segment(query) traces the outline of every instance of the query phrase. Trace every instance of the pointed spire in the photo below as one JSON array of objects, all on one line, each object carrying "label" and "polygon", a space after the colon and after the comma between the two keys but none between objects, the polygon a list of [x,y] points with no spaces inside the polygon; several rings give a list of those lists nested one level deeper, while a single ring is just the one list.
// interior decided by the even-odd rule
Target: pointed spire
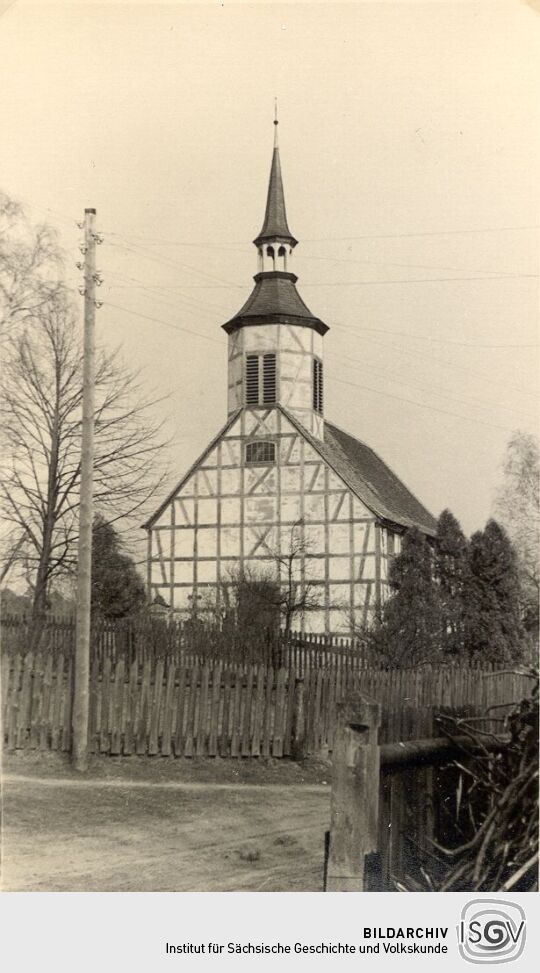
[{"label": "pointed spire", "polygon": [[288,226],[285,203],[278,143],[278,132],[277,99],[275,99],[274,136],[274,145],[267,198],[266,208],[263,226],[258,236],[254,242],[257,247],[264,242],[272,240],[281,240],[289,243],[294,247],[297,241],[292,235]]}]

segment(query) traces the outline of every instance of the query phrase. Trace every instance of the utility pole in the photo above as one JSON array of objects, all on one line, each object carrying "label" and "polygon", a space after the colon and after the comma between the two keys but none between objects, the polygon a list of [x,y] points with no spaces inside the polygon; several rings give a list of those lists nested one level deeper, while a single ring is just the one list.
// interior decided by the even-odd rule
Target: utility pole
[{"label": "utility pole", "polygon": [[95,389],[95,287],[97,279],[95,253],[96,244],[99,240],[95,231],[96,209],[86,208],[84,223],[84,245],[82,249],[84,256],[84,336],[81,465],[77,588],[76,640],[72,719],[72,760],[76,770],[83,771],[87,770],[88,756],[90,653],[91,566],[92,556],[93,487]]}]

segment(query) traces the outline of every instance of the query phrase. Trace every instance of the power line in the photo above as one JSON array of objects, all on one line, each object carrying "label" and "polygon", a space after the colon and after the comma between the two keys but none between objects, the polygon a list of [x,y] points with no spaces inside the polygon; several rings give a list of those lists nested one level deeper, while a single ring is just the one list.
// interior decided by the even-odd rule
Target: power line
[{"label": "power line", "polygon": [[309,283],[303,280],[302,287],[320,287],[370,286],[384,284],[393,284],[391,285],[428,283],[451,282],[492,281],[504,282],[510,279],[526,279],[530,278],[537,279],[540,275],[536,274],[510,274],[503,276],[487,276],[463,277],[392,279],[353,281],[347,281],[329,282],[325,283],[317,282]]},{"label": "power line", "polygon": [[[445,367],[450,367],[462,371],[475,377],[490,385],[494,384],[492,379],[488,378],[482,373],[476,370],[467,367],[453,361],[440,359],[431,355],[427,355],[420,352],[400,348],[393,345],[388,345],[383,342],[378,342],[372,338],[370,340],[381,347],[385,350],[396,350],[400,354],[410,357],[430,362],[434,362]],[[351,327],[333,321],[332,327],[346,332],[353,339],[359,337]],[[504,387],[509,390],[518,392],[536,399],[535,393],[529,392],[522,388],[505,383]],[[502,383],[497,383],[499,387]]]},{"label": "power line", "polygon": [[495,349],[500,348],[537,348],[539,343],[521,344],[512,343],[496,344],[479,343],[460,341],[438,337],[413,334],[405,332],[392,331],[383,329],[369,328],[360,325],[356,330],[363,332],[368,332],[378,334],[384,334],[408,338],[415,340],[420,340],[445,344],[450,344],[473,348]]},{"label": "power line", "polygon": [[[340,237],[303,238],[301,242],[337,242],[367,239],[398,239],[414,237],[454,235],[499,232],[515,232],[535,230],[540,229],[540,225],[510,226],[432,231],[416,231],[405,233],[366,234]],[[208,241],[197,241],[159,240],[155,238],[150,239],[144,235],[128,236],[117,231],[104,231],[111,235],[118,236],[124,239],[133,240],[144,240],[152,245],[163,246],[171,246],[223,248],[223,245]],[[246,240],[240,241],[230,241],[230,246],[245,246]]]},{"label": "power line", "polygon": [[371,387],[341,379],[331,373],[330,376],[334,381],[356,388],[412,405],[428,411],[435,412],[465,421],[492,427],[500,430],[514,432],[513,428],[496,424],[483,420],[463,416],[434,406],[430,406],[396,395],[378,390]]},{"label": "power line", "polygon": [[173,324],[162,319],[147,315],[113,303],[109,301],[103,301],[103,305],[109,307],[128,313],[140,318],[161,324],[166,327],[173,330],[190,334],[202,339],[216,343],[223,347],[223,342],[208,336],[182,326]]},{"label": "power line", "polygon": [[[524,419],[531,420],[536,419],[536,416],[524,413],[501,404],[471,396],[466,396],[463,398],[453,395],[446,389],[437,389],[431,386],[426,386],[414,384],[403,379],[402,375],[397,372],[397,377],[401,385],[409,388],[427,392],[432,392],[440,396],[467,406],[470,401],[482,407],[491,409],[498,408],[515,414]],[[363,365],[366,363],[357,359],[340,357],[340,356],[330,355],[325,357],[331,361],[340,361],[347,365],[356,364]],[[392,379],[396,376],[396,371],[382,370],[378,367],[378,371],[381,371]]]}]

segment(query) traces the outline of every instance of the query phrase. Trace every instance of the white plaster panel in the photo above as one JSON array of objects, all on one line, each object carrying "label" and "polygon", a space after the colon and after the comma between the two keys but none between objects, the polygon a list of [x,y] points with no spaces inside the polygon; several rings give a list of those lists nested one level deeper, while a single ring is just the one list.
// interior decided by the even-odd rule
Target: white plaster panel
[{"label": "white plaster panel", "polygon": [[180,496],[175,502],[175,523],[177,526],[188,525],[192,525],[194,522],[194,500]]},{"label": "white plaster panel", "polygon": [[306,489],[313,492],[323,491],[325,488],[325,481],[324,464],[320,461],[316,464],[310,464],[305,467],[305,479]]},{"label": "white plaster panel", "polygon": [[288,466],[282,469],[281,476],[281,487],[282,491],[293,492],[300,492],[300,467]]},{"label": "white plaster panel", "polygon": [[217,562],[213,560],[211,561],[198,561],[198,582],[205,583],[215,583],[217,579]]},{"label": "white plaster panel", "polygon": [[197,480],[199,496],[215,496],[217,489],[217,470],[211,469],[206,470],[199,470]]},{"label": "white plaster panel", "polygon": [[239,466],[241,461],[241,443],[237,440],[232,440],[224,439],[222,445],[222,466]]},{"label": "white plaster panel", "polygon": [[306,619],[306,629],[313,634],[321,634],[325,632],[325,612],[322,610],[307,612]]},{"label": "white plaster panel", "polygon": [[306,521],[320,521],[324,520],[324,514],[325,508],[323,495],[305,495],[304,505],[305,517]]},{"label": "white plaster panel", "polygon": [[193,589],[191,585],[185,585],[174,589],[174,607],[178,610],[184,611],[188,609],[191,605]]},{"label": "white plaster panel", "polygon": [[300,437],[297,435],[293,437],[286,436],[280,440],[280,460],[282,464],[288,463],[291,464],[299,463],[301,459],[301,442]]},{"label": "white plaster panel", "polygon": [[367,598],[368,586],[364,584],[354,584],[354,600],[356,606],[363,607]]},{"label": "white plaster panel", "polygon": [[374,524],[355,524],[353,532],[355,553],[363,553],[366,540],[366,533],[368,533],[366,553],[372,553],[374,550]]},{"label": "white plaster panel", "polygon": [[350,521],[350,494],[343,492],[342,493],[329,496],[329,515],[331,520],[342,521]]},{"label": "white plaster panel", "polygon": [[329,574],[331,580],[343,580],[345,581],[350,579],[351,569],[350,561],[348,558],[334,557],[330,557],[329,562]]},{"label": "white plaster panel", "polygon": [[373,515],[369,509],[355,496],[353,499],[353,516],[356,518],[360,518],[373,517]]},{"label": "white plaster panel", "polygon": [[306,523],[305,530],[305,535],[306,549],[311,553],[315,554],[324,553],[325,547],[325,530],[323,524],[311,525]]},{"label": "white plaster panel", "polygon": [[221,551],[222,557],[239,557],[240,553],[240,527],[225,527],[221,529]]},{"label": "white plaster panel", "polygon": [[193,582],[193,561],[181,562],[175,562],[175,582],[177,583],[184,584]]},{"label": "white plaster panel", "polygon": [[337,634],[346,632],[349,628],[348,615],[343,609],[339,611],[333,610],[329,612],[329,629],[331,633],[335,633]]},{"label": "white plaster panel", "polygon": [[329,552],[333,554],[348,553],[350,549],[349,528],[347,524],[329,524]]},{"label": "white plaster panel", "polygon": [[304,458],[306,463],[320,463],[322,462],[320,454],[314,450],[312,446],[310,446],[306,441],[305,448],[305,454]]},{"label": "white plaster panel", "polygon": [[201,524],[215,524],[217,520],[217,500],[213,497],[204,497],[198,500],[198,522]]},{"label": "white plaster panel", "polygon": [[277,349],[278,341],[279,326],[270,324],[243,329],[244,335],[244,354],[259,351],[272,351]]},{"label": "white plaster panel", "polygon": [[240,469],[222,469],[221,478],[221,486],[223,494],[240,494]]},{"label": "white plaster panel", "polygon": [[325,562],[324,558],[311,557],[307,556],[305,560],[306,581],[315,581],[319,580],[324,581],[325,577]]},{"label": "white plaster panel", "polygon": [[[161,555],[165,558],[170,558],[171,554],[171,531],[167,530],[155,531],[156,547],[161,546]],[[156,549],[156,555],[159,553]]]},{"label": "white plaster panel", "polygon": [[253,492],[255,494],[275,494],[277,487],[277,474],[275,468],[266,468],[262,466],[255,466],[253,467],[246,467],[244,482],[244,487],[246,494]]},{"label": "white plaster panel", "polygon": [[360,578],[370,580],[375,580],[375,558],[374,554],[368,554],[365,558],[359,557],[354,557],[355,567],[355,578]]},{"label": "white plaster panel", "polygon": [[177,528],[175,536],[175,557],[189,557],[193,556],[195,531],[194,528]]},{"label": "white plaster panel", "polygon": [[240,498],[226,498],[221,501],[221,519],[222,523],[235,525],[240,522]]},{"label": "white plaster panel", "polygon": [[337,476],[336,476],[334,472],[330,470],[328,480],[328,486],[329,490],[342,490],[347,487],[343,480]]},{"label": "white plaster panel", "polygon": [[217,553],[217,530],[213,527],[206,528],[199,528],[197,541],[198,547],[198,557],[215,557]]},{"label": "white plaster panel", "polygon": [[153,562],[151,566],[151,580],[153,584],[163,584],[167,585],[169,580],[168,565],[165,565],[165,571],[163,572],[159,563]]},{"label": "white plaster panel", "polygon": [[289,495],[281,497],[281,508],[280,512],[281,518],[284,522],[295,522],[299,520],[301,515],[300,496]]},{"label": "white plaster panel", "polygon": [[249,521],[262,523],[275,521],[277,516],[276,511],[276,498],[270,497],[266,497],[246,498],[245,505],[245,520]]}]

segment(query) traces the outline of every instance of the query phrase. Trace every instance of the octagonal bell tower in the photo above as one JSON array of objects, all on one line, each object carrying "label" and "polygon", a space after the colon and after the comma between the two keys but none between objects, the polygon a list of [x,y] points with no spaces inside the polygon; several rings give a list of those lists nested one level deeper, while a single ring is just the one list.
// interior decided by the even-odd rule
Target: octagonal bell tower
[{"label": "octagonal bell tower", "polygon": [[322,440],[324,436],[323,397],[323,337],[329,328],[309,310],[296,289],[297,276],[291,271],[292,255],[297,242],[288,227],[278,142],[278,117],[274,121],[274,144],[263,227],[254,242],[258,256],[258,270],[253,291],[239,312],[223,326],[229,337],[228,390],[228,414],[240,409],[266,409],[281,405],[295,416],[311,434]]}]

